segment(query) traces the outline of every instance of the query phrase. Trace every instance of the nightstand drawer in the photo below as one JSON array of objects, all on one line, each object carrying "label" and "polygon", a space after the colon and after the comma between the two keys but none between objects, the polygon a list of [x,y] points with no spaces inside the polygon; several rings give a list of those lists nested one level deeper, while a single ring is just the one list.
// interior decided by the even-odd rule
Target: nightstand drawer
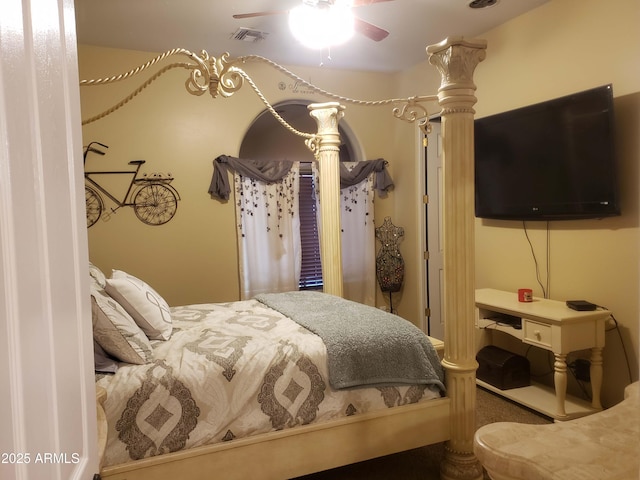
[{"label": "nightstand drawer", "polygon": [[528,320],[523,320],[523,331],[524,341],[550,347],[552,343],[552,326]]}]

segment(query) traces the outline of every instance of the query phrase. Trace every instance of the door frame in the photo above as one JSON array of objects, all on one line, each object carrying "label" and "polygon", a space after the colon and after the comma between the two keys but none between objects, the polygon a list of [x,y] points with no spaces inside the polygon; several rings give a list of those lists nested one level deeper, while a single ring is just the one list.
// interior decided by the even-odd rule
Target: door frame
[{"label": "door frame", "polygon": [[[436,250],[438,245],[442,245],[441,232],[441,205],[438,186],[439,181],[441,185],[441,162],[429,162],[428,157],[430,152],[441,159],[442,155],[441,127],[439,114],[430,118],[431,128],[430,134],[425,136],[418,127],[417,155],[418,161],[417,187],[420,197],[420,206],[417,210],[417,221],[419,236],[417,258],[421,260],[418,278],[420,323],[420,327],[425,333],[444,341],[444,324],[441,305],[442,293],[441,285],[442,253]],[[424,145],[424,138],[428,138],[428,145]]]}]

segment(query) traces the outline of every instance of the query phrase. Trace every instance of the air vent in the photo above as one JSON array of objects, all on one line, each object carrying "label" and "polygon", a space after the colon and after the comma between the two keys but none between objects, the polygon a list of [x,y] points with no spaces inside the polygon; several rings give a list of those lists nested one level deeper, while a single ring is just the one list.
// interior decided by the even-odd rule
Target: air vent
[{"label": "air vent", "polygon": [[254,29],[244,28],[240,28],[231,35],[231,39],[247,42],[259,42],[265,40],[269,33],[260,31]]},{"label": "air vent", "polygon": [[470,8],[475,9],[480,9],[490,7],[498,3],[498,0],[473,0],[468,4]]}]

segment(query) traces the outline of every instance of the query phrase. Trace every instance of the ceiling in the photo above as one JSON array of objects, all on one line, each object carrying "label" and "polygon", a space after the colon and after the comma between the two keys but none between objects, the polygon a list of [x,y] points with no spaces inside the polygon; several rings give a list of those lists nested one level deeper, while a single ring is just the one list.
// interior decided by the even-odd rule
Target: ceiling
[{"label": "ceiling", "polygon": [[[284,65],[326,66],[332,68],[388,72],[399,71],[426,60],[425,46],[441,41],[448,36],[461,35],[469,38],[478,37],[490,29],[545,3],[550,0],[500,0],[493,6],[482,9],[471,9],[468,5],[471,0],[401,0],[385,1],[355,8],[354,12],[359,17],[390,32],[386,39],[376,42],[357,33],[346,45],[334,47],[329,51],[310,50],[298,44],[289,33],[286,14],[264,16],[245,19],[233,19],[233,14],[264,11],[286,11],[299,4],[302,0],[75,0],[78,42],[82,44],[154,52],[162,52],[179,47],[198,53],[203,50],[216,57],[227,51],[234,57],[250,54],[261,55]],[[240,28],[249,28],[265,33],[264,39],[257,42],[233,39],[233,34]]]}]

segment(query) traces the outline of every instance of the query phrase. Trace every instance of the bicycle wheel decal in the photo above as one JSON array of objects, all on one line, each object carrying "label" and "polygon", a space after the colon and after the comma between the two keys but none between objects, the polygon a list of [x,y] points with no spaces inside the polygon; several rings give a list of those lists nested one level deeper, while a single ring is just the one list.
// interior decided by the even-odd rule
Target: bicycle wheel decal
[{"label": "bicycle wheel decal", "polygon": [[91,188],[85,185],[85,194],[86,214],[87,228],[88,228],[95,224],[100,217],[102,213],[103,209],[103,205],[102,200],[98,194]]},{"label": "bicycle wheel decal", "polygon": [[177,208],[177,200],[176,196],[172,190],[166,186],[160,183],[156,184],[152,183],[144,186],[136,193],[133,206],[136,216],[144,223],[151,225],[161,225],[167,223],[175,215]]}]

